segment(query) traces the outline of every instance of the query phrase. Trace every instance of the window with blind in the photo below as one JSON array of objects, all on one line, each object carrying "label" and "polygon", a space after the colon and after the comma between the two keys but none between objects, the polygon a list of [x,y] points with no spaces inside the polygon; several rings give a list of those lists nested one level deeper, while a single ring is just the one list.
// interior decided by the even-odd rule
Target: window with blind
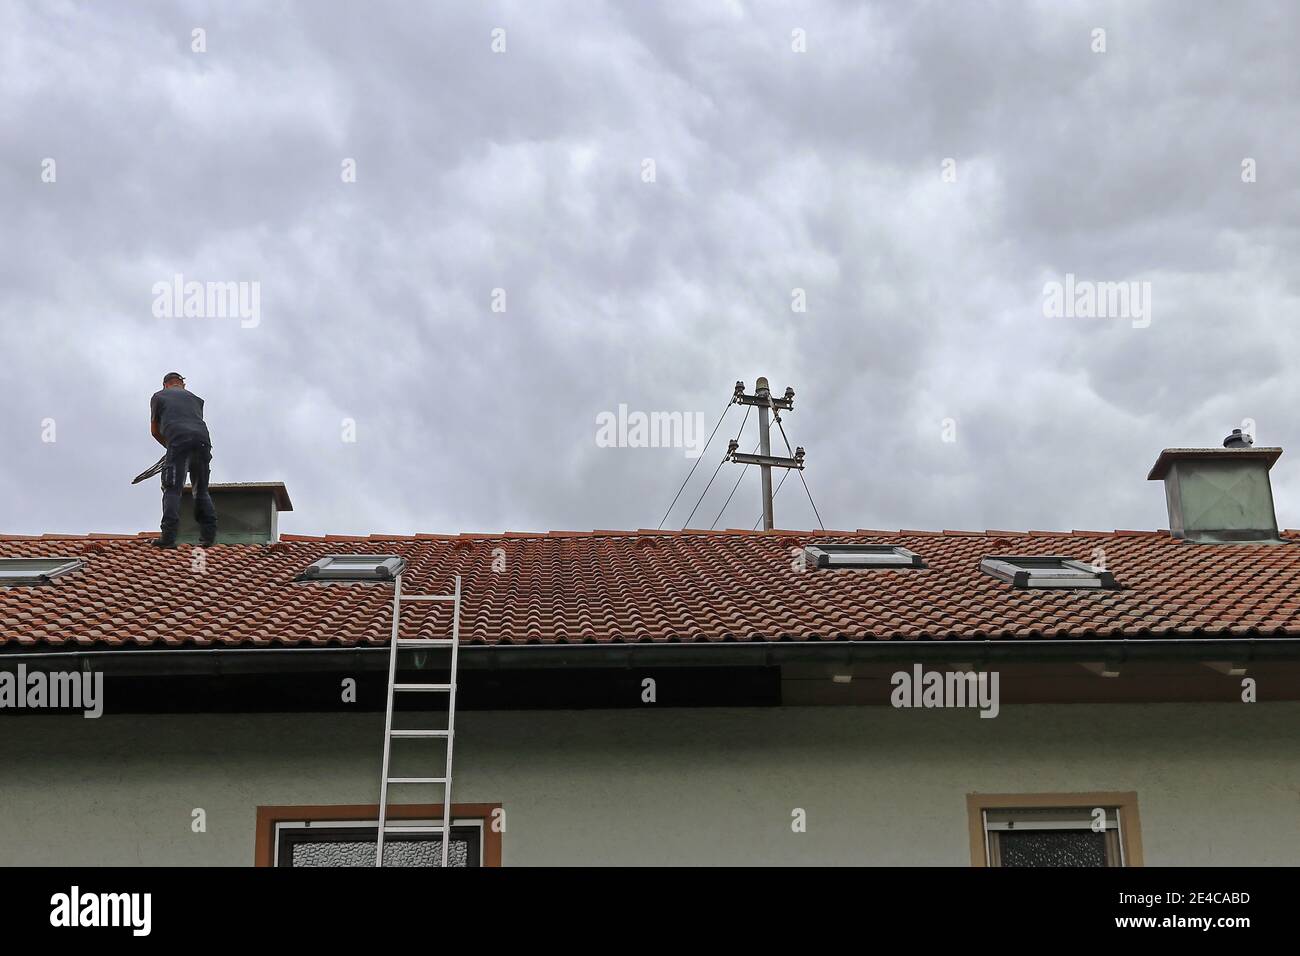
[{"label": "window with blind", "polygon": [[1122,817],[1119,806],[1071,807],[1041,807],[987,808],[982,811],[987,865],[1002,867],[1118,867],[1126,865],[1122,836]]},{"label": "window with blind", "polygon": [[[337,825],[337,823],[277,823],[275,865],[283,867],[374,867],[376,852],[376,825]],[[384,867],[436,867],[441,865],[441,834],[386,836]],[[482,831],[479,825],[458,825],[452,824],[447,864],[454,867],[477,867],[482,865]]]}]

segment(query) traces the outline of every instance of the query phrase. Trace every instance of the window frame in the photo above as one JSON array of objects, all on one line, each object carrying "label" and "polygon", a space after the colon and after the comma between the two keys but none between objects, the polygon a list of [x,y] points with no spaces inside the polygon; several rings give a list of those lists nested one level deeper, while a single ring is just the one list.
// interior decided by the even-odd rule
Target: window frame
[{"label": "window frame", "polygon": [[[305,568],[297,580],[304,581],[357,583],[385,583],[393,581],[397,575],[403,573],[407,565],[405,559],[397,555],[385,554],[330,554],[322,557]],[[372,570],[360,571],[334,566],[342,562],[362,560],[374,562],[375,566]]]},{"label": "window frame", "polygon": [[[46,557],[42,556],[0,556],[0,587],[9,586],[38,586],[46,584],[58,577],[81,569],[86,565],[82,558],[61,556]],[[22,575],[11,575],[3,573],[6,568],[26,563],[50,565],[49,569]]]},{"label": "window frame", "polygon": [[[377,804],[363,805],[257,806],[254,865],[258,867],[277,867],[277,852],[280,845],[280,825],[307,824],[336,826],[342,829],[373,829],[377,824],[379,808]],[[504,805],[497,803],[485,804],[452,804],[452,834],[465,827],[476,827],[480,834],[478,867],[500,867],[502,863],[502,833],[492,826]],[[432,821],[432,825],[438,825],[442,818],[443,806],[439,804],[389,804],[386,816],[389,821],[403,821],[407,823]],[[401,839],[402,835],[394,835],[392,839]]]},{"label": "window frame", "polygon": [[[980,568],[982,572],[1020,589],[1044,588],[1053,589],[1112,589],[1118,586],[1111,571],[1097,568],[1084,562],[1061,555],[988,555],[981,559]],[[1060,562],[1061,568],[1035,568],[1026,562]]]},{"label": "window frame", "polygon": [[817,569],[927,568],[926,564],[920,555],[900,546],[876,543],[815,542],[804,546],[803,551],[807,557],[813,559],[810,563]]},{"label": "window frame", "polygon": [[[991,867],[989,860],[990,848],[987,836],[987,813],[999,811],[1049,810],[1089,810],[1099,807],[1114,811],[1121,867],[1144,867],[1137,793],[1133,791],[1118,792],[1042,793],[999,794],[971,793],[967,795],[967,802],[971,860],[972,867]],[[1058,827],[1039,827],[1039,829],[1054,829]]]}]

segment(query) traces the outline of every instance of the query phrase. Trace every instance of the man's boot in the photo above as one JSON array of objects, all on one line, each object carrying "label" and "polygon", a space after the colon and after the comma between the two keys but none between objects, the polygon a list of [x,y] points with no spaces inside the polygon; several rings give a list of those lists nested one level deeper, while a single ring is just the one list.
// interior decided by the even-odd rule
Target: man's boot
[{"label": "man's boot", "polygon": [[175,539],[169,539],[161,537],[160,538],[154,539],[150,542],[153,546],[164,549],[177,549],[177,543]]}]

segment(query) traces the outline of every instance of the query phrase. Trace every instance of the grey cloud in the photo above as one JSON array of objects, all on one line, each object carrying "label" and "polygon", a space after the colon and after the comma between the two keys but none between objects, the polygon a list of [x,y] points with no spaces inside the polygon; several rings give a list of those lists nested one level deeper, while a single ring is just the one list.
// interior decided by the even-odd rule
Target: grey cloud
[{"label": "grey cloud", "polygon": [[[0,335],[6,414],[0,422],[0,531],[136,531],[156,524],[157,493],[125,483],[155,455],[143,410],[163,371],[178,366],[209,404],[217,480],[285,479],[298,506],[286,530],[347,533],[654,526],[691,463],[679,450],[597,448],[596,415],[617,409],[703,411],[711,428],[737,377],[799,391],[785,428],[808,452],[807,479],[828,527],[1160,528],[1164,505],[1145,472],[1163,445],[1214,443],[1248,415],[1268,444],[1295,445],[1297,388],[1285,371],[1297,342],[1297,87],[1291,55],[1300,13],[1271,4],[1156,3],[1150,5],[628,4],[13,4],[0,14]],[[1153,324],[1043,318],[1042,283],[1069,273],[1099,281],[1151,280]],[[151,285],[175,275],[261,283],[262,323],[250,330],[229,319],[155,319]],[[778,524],[814,526],[803,488],[792,477],[777,499]],[[749,527],[758,513],[756,475],[746,475],[720,525]],[[738,473],[725,465],[693,523],[711,522]],[[1293,481],[1284,456],[1275,475],[1280,520],[1295,524]],[[669,523],[682,522],[716,462],[714,445]],[[208,53],[189,52],[192,27],[208,30]],[[1089,51],[1092,27],[1108,29],[1107,53]],[[1244,156],[1259,161],[1258,183],[1239,181]],[[44,156],[57,158],[58,183],[39,181]],[[508,53],[489,50],[492,28],[506,28]],[[808,53],[790,51],[791,29],[807,30]],[[958,183],[940,181],[943,158],[958,160]],[[342,419],[357,420],[357,444],[339,441]],[[793,288],[806,289],[808,313],[790,312]],[[357,160],[357,183],[340,182],[343,159]],[[44,418],[57,420],[58,442],[40,442]],[[657,183],[641,182],[642,159],[656,160]],[[491,312],[490,294],[504,287],[508,312]],[[957,442],[940,441],[943,419],[956,420]]]}]

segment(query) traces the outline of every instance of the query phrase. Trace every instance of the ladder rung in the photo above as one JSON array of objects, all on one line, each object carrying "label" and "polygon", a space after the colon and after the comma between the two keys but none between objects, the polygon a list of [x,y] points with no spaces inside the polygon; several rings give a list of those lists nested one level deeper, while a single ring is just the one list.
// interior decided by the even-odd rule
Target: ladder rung
[{"label": "ladder rung", "polygon": [[397,683],[393,685],[393,689],[398,692],[450,692],[452,685],[448,683],[433,683],[429,684],[421,683]]},{"label": "ladder rung", "polygon": [[383,833],[421,833],[425,834],[434,833],[443,834],[444,828],[440,826],[389,826],[385,825]]},{"label": "ladder rung", "polygon": [[449,647],[455,642],[451,639],[421,639],[399,638],[397,643],[399,648],[404,647]]},{"label": "ladder rung", "polygon": [[424,602],[448,602],[455,601],[455,595],[409,595],[403,594],[399,596],[399,600],[403,602],[409,601]]},{"label": "ladder rung", "polygon": [[387,781],[391,784],[445,784],[447,781],[445,777],[390,777]]},{"label": "ladder rung", "polygon": [[391,730],[389,735],[393,737],[412,738],[450,738],[451,732],[447,730],[404,729],[402,730]]}]

